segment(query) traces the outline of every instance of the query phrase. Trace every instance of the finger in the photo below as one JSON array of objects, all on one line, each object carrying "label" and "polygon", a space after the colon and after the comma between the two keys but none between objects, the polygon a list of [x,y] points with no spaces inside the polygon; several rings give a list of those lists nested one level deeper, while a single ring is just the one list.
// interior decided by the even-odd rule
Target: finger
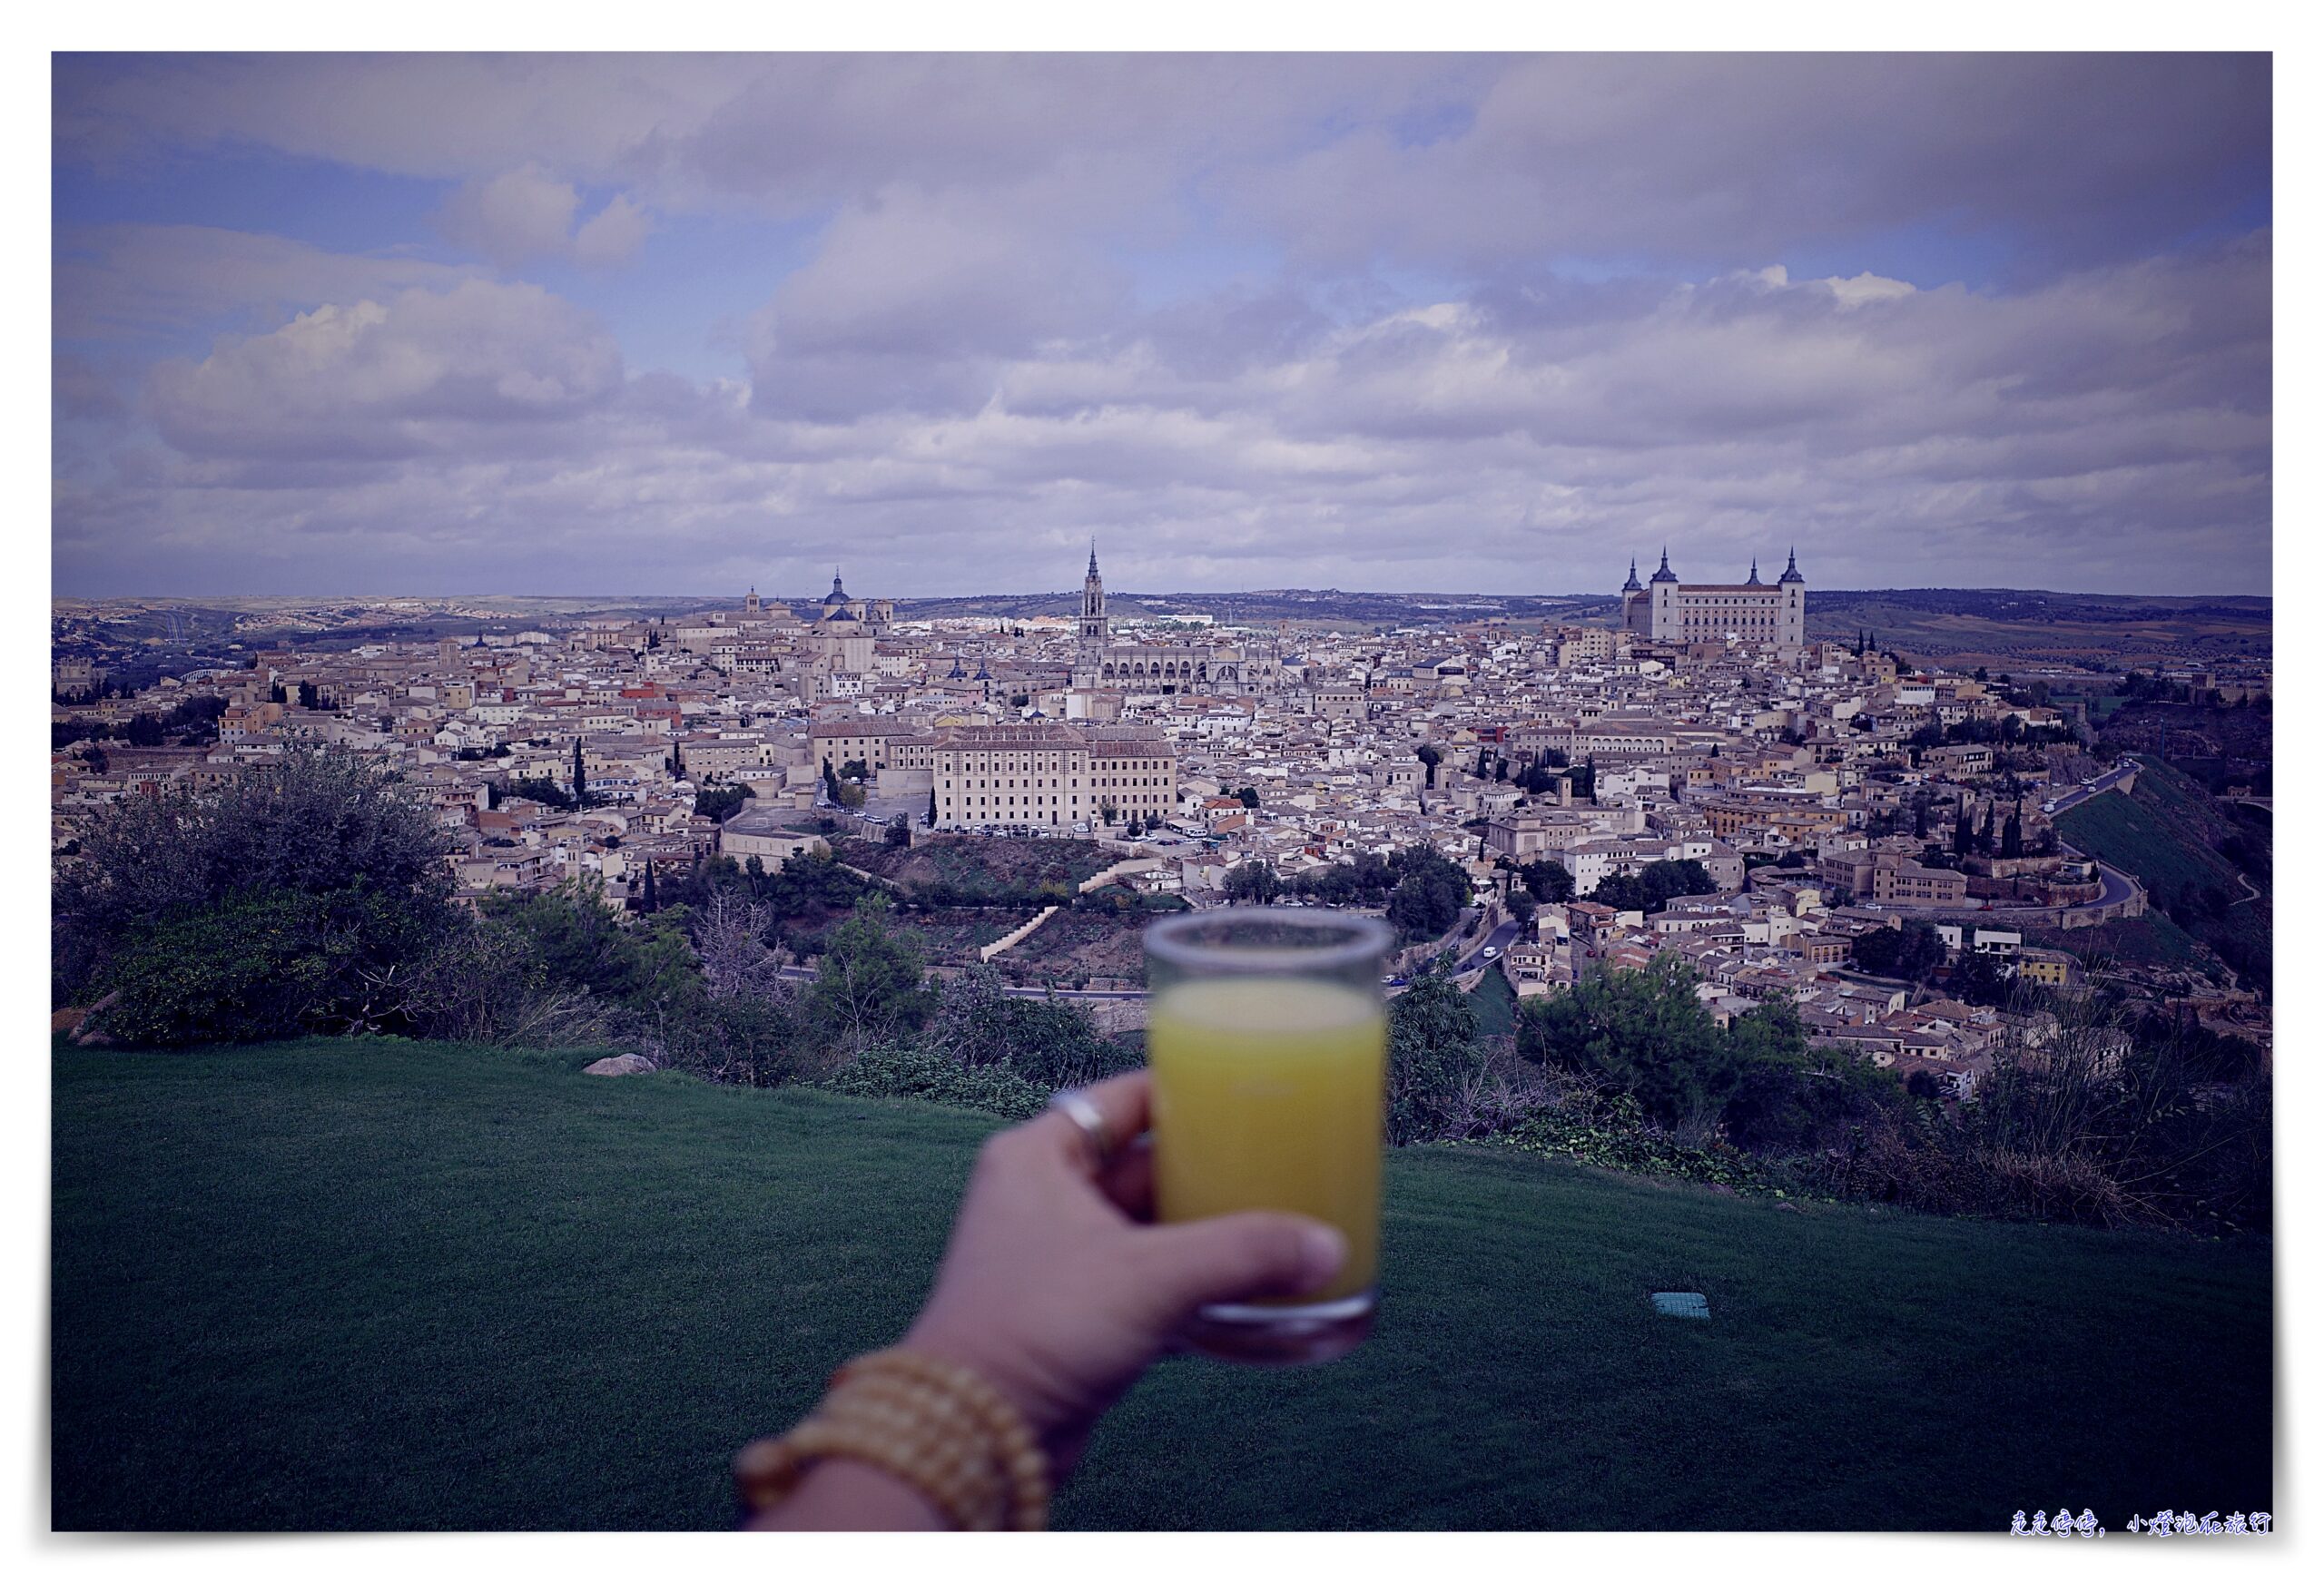
[{"label": "finger", "polygon": [[1144,1221],[1152,1219],[1154,1178],[1153,1155],[1150,1134],[1133,1138],[1120,1149],[1098,1178],[1099,1188],[1108,1200],[1132,1220]]},{"label": "finger", "polygon": [[[1103,1136],[1099,1154],[1110,1155],[1147,1129],[1150,1090],[1148,1074],[1142,1069],[1113,1077],[1077,1092],[1098,1114]],[[1022,1130],[1029,1138],[1039,1138],[1044,1147],[1086,1169],[1089,1162],[1091,1141],[1076,1121],[1054,1109],[1026,1124]]]},{"label": "finger", "polygon": [[1146,1230],[1137,1234],[1144,1294],[1167,1323],[1182,1320],[1204,1304],[1303,1294],[1328,1282],[1344,1263],[1348,1250],[1345,1237],[1334,1227],[1306,1217],[1275,1212],[1246,1212]]}]

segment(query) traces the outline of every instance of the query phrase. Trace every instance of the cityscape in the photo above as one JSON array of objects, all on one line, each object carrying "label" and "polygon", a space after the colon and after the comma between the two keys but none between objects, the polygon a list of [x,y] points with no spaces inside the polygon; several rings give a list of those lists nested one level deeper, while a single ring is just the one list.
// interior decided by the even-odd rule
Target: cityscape
[{"label": "cityscape", "polygon": [[895,1530],[1191,1532],[1222,1577],[1251,1571],[1265,1532],[1324,1570],[1401,1572],[1400,1530],[1463,1561],[1664,1567],[1734,1532],[1785,1534],[1817,1577],[1847,1535],[1965,1533],[2276,1549],[2292,1415],[2277,1077],[2300,992],[2276,973],[2278,702],[2276,534],[2276,87],[2306,56],[2181,49],[2208,17],[2093,48],[2062,18],[2011,15],[1866,51],[1883,19],[1733,12],[1669,25],[1544,14],[1550,51],[1482,50],[1468,18],[1332,14],[1026,21],[948,12],[949,54],[881,13],[862,51],[814,49],[818,19],[768,15],[777,50],[661,54],[561,15],[558,52],[476,52],[505,29],[467,14],[438,51],[312,50],[341,19],[219,33],[215,52],[64,51],[29,103],[48,123],[48,1056],[24,1192],[41,1261],[25,1474],[54,1534],[343,1533],[526,1534],[523,1563],[635,1574],[628,1551],[557,1535],[739,1529],[737,1562],[798,1571],[820,1531],[877,1575]]},{"label": "cityscape", "polygon": [[[2159,904],[2135,873],[2077,847],[2058,821],[2094,797],[2136,790],[2141,742],[2099,714],[2123,703],[2121,660],[1950,670],[1856,638],[1809,640],[1812,585],[1791,551],[1776,576],[1692,583],[1662,558],[1643,580],[1633,562],[1608,621],[1421,620],[1378,631],[1109,614],[1098,546],[1090,550],[1076,615],[900,619],[896,600],[832,587],[793,603],[758,593],[666,615],[516,618],[484,601],[404,600],[357,606],[367,624],[450,619],[475,630],[435,640],[301,642],[350,613],[290,605],[251,618],[223,659],[126,692],[109,684],[105,656],[138,656],[94,634],[56,664],[55,841],[69,855],[79,818],[115,799],[209,787],[300,744],[345,749],[391,769],[447,830],[460,900],[588,883],[623,911],[717,858],[778,869],[786,860],[1054,837],[1103,850],[1105,883],[1199,907],[1296,895],[1321,870],[1422,846],[1458,867],[1477,900],[1443,939],[1470,987],[1491,973],[1520,1000],[1567,989],[1595,967],[1636,968],[1666,954],[1689,963],[1722,1020],[1775,995],[1797,1002],[1813,1043],[1965,1099],[2009,1029],[1996,1007],[1863,980],[1860,942],[1932,924],[1950,960],[1985,959],[1997,978],[2065,987],[2088,976],[2227,1035],[2270,1042],[2265,959],[2208,949],[2168,964],[2122,955],[2112,929]],[[1125,998],[1137,988],[1135,911],[1101,939],[1052,907],[962,933],[936,961],[999,963],[1025,991]],[[2267,754],[2212,742],[2201,722],[2267,708],[2272,666],[2263,656],[2131,668],[2127,680],[2184,703],[2179,755],[2203,754],[2226,806],[2267,809]],[[1636,881],[1675,864],[1699,884],[1642,906]],[[1135,1026],[1136,1007],[1104,1006],[1109,1027]]]}]

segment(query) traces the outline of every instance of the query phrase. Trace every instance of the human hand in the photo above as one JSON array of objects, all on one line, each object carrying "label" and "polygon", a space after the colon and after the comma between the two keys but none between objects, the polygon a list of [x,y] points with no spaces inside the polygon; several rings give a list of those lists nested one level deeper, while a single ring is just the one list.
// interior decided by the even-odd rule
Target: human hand
[{"label": "human hand", "polygon": [[1022,1411],[1060,1478],[1077,1458],[1095,1421],[1164,1352],[1198,1308],[1209,1303],[1300,1295],[1329,1283],[1347,1256],[1345,1237],[1324,1223],[1289,1214],[1254,1211],[1167,1226],[1152,1226],[1152,1170],[1148,1138],[1149,1075],[1139,1070],[1082,1091],[1102,1120],[1108,1161],[1101,1173],[1080,1126],[1055,1110],[990,1138],[978,1158],[931,1297],[902,1345],[973,1368]]}]

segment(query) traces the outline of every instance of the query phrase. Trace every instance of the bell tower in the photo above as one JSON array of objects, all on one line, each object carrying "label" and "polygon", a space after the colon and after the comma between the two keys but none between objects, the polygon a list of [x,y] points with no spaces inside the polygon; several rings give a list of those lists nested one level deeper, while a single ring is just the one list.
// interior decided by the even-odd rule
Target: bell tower
[{"label": "bell tower", "polygon": [[1104,587],[1098,565],[1093,538],[1083,592],[1083,599],[1078,627],[1078,644],[1085,654],[1093,656],[1107,645],[1108,639],[1108,624],[1105,611]]}]

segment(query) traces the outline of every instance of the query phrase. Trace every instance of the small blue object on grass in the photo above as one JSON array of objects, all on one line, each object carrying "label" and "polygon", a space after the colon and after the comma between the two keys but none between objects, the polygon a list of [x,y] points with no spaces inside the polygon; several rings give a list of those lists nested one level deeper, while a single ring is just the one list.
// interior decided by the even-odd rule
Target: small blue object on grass
[{"label": "small blue object on grass", "polygon": [[1657,1313],[1666,1316],[1709,1321],[1710,1314],[1707,1299],[1702,1293],[1687,1292],[1658,1292],[1649,1294]]}]

